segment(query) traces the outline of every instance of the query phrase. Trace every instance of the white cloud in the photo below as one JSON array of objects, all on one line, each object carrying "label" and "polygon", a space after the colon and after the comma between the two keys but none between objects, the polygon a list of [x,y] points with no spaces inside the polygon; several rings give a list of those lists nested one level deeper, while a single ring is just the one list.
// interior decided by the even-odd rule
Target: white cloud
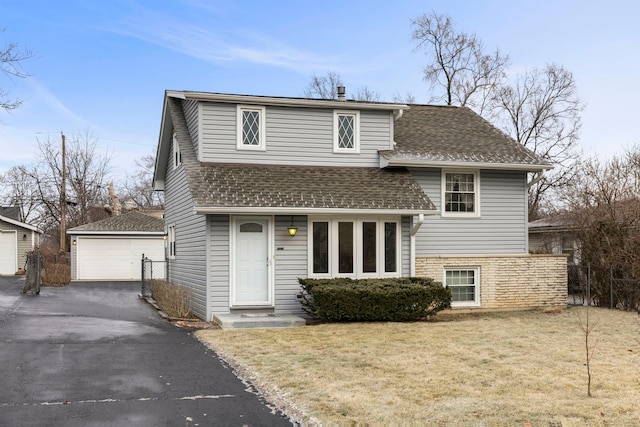
[{"label": "white cloud", "polygon": [[103,30],[135,38],[214,64],[222,62],[237,61],[280,67],[307,74],[316,70],[336,69],[337,58],[325,58],[287,45],[262,35],[236,29],[233,35],[225,35],[219,32],[198,26],[192,22],[183,22],[149,10],[142,9],[134,16],[128,16],[117,23]]},{"label": "white cloud", "polygon": [[59,114],[64,118],[75,123],[76,125],[80,124],[84,126],[88,125],[88,121],[75,113],[65,106],[63,102],[43,85],[34,78],[29,78],[27,81],[33,93],[29,102],[35,104],[43,104],[45,105]]}]

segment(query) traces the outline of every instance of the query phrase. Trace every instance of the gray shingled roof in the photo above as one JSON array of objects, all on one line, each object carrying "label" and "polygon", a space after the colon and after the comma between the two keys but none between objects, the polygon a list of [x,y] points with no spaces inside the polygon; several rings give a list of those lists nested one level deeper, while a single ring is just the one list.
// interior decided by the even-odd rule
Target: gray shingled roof
[{"label": "gray shingled roof", "polygon": [[4,216],[4,217],[19,221],[20,219],[20,208],[16,206],[7,207],[1,206],[0,207],[0,216]]},{"label": "gray shingled roof", "polygon": [[381,155],[390,160],[417,160],[439,162],[484,163],[515,165],[551,166],[551,165],[490,124],[473,111],[465,107],[420,105],[410,105],[409,109],[404,111],[402,117],[394,123],[394,137],[397,147],[392,151],[382,151]]},{"label": "gray shingled roof", "polygon": [[305,209],[406,210],[416,212],[434,210],[434,206],[410,173],[404,169],[293,166],[202,163],[198,162],[190,138],[180,100],[169,99],[168,106],[180,148],[189,187],[195,209],[220,208],[239,209],[254,208]]},{"label": "gray shingled roof", "polygon": [[137,232],[144,233],[148,232],[161,233],[164,231],[164,223],[163,219],[159,218],[136,211],[132,211],[123,214],[102,220],[83,225],[69,229],[68,233],[73,234],[73,232],[107,232],[111,233],[124,232]]}]

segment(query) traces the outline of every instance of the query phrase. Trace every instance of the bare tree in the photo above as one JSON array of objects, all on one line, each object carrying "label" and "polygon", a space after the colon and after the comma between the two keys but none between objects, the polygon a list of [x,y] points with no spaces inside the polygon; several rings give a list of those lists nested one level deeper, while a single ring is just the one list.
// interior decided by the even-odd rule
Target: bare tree
[{"label": "bare tree", "polygon": [[[111,154],[101,154],[97,152],[97,139],[87,130],[83,135],[75,135],[67,140],[66,157],[67,170],[66,179],[66,196],[67,214],[66,221],[69,228],[105,218],[109,215],[103,208],[108,202],[107,186],[109,178]],[[59,227],[61,214],[60,204],[61,184],[62,175],[60,141],[47,140],[38,142],[40,162],[32,172],[32,177],[35,183],[41,212],[37,224],[55,239],[57,235],[54,231]]]},{"label": "bare tree", "polygon": [[304,96],[308,98],[316,98],[328,100],[334,100],[338,98],[337,89],[340,86],[344,86],[340,74],[334,71],[329,70],[325,75],[318,75],[314,73],[309,84],[304,92]]},{"label": "bare tree", "polygon": [[573,178],[577,170],[576,165],[581,156],[578,146],[581,123],[581,113],[585,107],[578,96],[575,81],[571,72],[560,66],[552,64],[542,69],[534,68],[514,78],[512,83],[505,82],[493,90],[492,103],[494,117],[504,131],[518,142],[555,166],[554,170],[548,173],[529,190],[529,215],[533,220],[537,217],[546,197],[548,201],[558,189],[567,185]]},{"label": "bare tree", "polygon": [[449,16],[432,12],[412,20],[413,31],[412,36],[416,43],[416,48],[426,51],[429,62],[424,71],[424,78],[430,85],[432,91],[431,102],[444,102],[448,105],[467,106],[482,115],[492,92],[505,79],[505,70],[509,63],[509,57],[500,53],[497,49],[493,52],[487,53],[484,45],[476,36],[456,29]]},{"label": "bare tree", "polygon": [[[338,99],[337,87],[344,86],[341,75],[337,72],[329,70],[326,75],[320,76],[316,74],[313,75],[309,84],[304,92],[304,96],[308,98],[316,98],[328,100],[334,100]],[[369,88],[369,87],[365,85],[355,90],[353,99],[357,101],[370,102],[376,102],[380,101],[380,95]]]},{"label": "bare tree", "polygon": [[34,172],[25,165],[11,167],[7,172],[0,176],[0,205],[17,206],[20,211],[20,215],[19,220],[27,223],[33,222],[38,214],[38,209],[40,205],[36,182],[33,178]]},{"label": "bare tree", "polygon": [[407,92],[404,96],[399,93],[394,94],[393,98],[393,102],[400,103],[411,104],[415,104],[416,102],[415,96],[410,92]]},{"label": "bare tree", "polygon": [[521,75],[514,76],[511,82],[507,80],[506,69],[509,64],[509,58],[498,50],[489,53],[477,36],[456,29],[450,17],[433,12],[413,20],[413,38],[417,43],[417,49],[425,49],[430,60],[424,71],[424,78],[430,85],[433,92],[431,101],[443,102],[449,105],[467,106],[497,125],[518,142],[555,166],[554,170],[532,185],[529,191],[529,218],[534,219],[555,200],[554,193],[569,182],[576,170],[575,166],[581,155],[578,149],[578,133],[580,129],[580,115],[584,107],[578,95],[573,75],[563,67],[553,64],[541,69],[534,68]]},{"label": "bare tree", "polygon": [[355,93],[354,100],[358,101],[367,102],[380,102],[381,98],[380,94],[370,89],[368,86],[365,85],[358,88]]},{"label": "bare tree", "polygon": [[[14,77],[23,78],[29,75],[22,69],[22,63],[33,56],[32,52],[25,49],[21,49],[18,43],[8,42],[0,50],[0,70],[4,76],[10,78]],[[9,92],[0,87],[0,107],[7,111],[10,111],[19,107],[22,102],[17,99],[9,99]],[[0,33],[4,33],[4,29],[0,29]]]},{"label": "bare tree", "polygon": [[123,185],[124,191],[122,198],[125,202],[132,202],[138,209],[142,209],[156,207],[162,207],[164,203],[163,192],[154,191],[152,183],[155,164],[155,154],[149,154],[136,161],[136,170],[132,176],[127,175],[125,182]]},{"label": "bare tree", "polygon": [[621,156],[604,163],[596,159],[583,160],[579,165],[579,172],[564,190],[563,197],[569,201],[570,220],[579,242],[581,263],[594,265],[591,287],[591,294],[595,304],[603,306],[613,306],[631,310],[640,308],[640,174],[636,162],[640,154],[640,148],[637,147]]}]

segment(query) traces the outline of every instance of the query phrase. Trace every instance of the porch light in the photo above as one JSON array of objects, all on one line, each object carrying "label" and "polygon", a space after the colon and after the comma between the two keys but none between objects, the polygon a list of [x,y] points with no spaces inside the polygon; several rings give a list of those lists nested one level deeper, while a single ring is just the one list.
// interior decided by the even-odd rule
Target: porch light
[{"label": "porch light", "polygon": [[72,243],[74,246],[77,245],[77,240],[73,240]]},{"label": "porch light", "polygon": [[291,218],[291,225],[287,228],[289,235],[293,238],[297,233],[298,228],[294,226],[293,221],[293,215]]}]

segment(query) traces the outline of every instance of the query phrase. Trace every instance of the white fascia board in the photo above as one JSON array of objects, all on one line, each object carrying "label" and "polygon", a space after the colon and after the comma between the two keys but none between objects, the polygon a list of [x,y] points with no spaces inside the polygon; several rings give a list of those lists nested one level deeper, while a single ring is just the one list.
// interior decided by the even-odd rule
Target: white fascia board
[{"label": "white fascia board", "polygon": [[298,208],[276,207],[249,207],[245,208],[235,207],[194,207],[194,213],[202,215],[207,214],[224,214],[239,215],[243,214],[278,215],[376,215],[393,215],[410,216],[423,215],[427,216],[434,215],[438,215],[439,211],[410,210],[404,209],[351,209],[329,208]]},{"label": "white fascia board", "polygon": [[441,161],[437,161],[413,159],[388,159],[381,155],[380,160],[381,167],[393,166],[412,167],[452,168],[459,169],[482,169],[505,170],[518,170],[531,172],[554,169],[552,165],[538,164],[504,163],[480,162]]},{"label": "white fascia board", "polygon": [[43,234],[43,231],[34,226],[25,223],[0,215],[0,220],[13,225],[26,229],[37,232],[38,233]]},{"label": "white fascia board", "polygon": [[[169,146],[172,136],[170,130],[170,125],[172,125],[168,109],[167,102],[168,92],[163,103],[163,108],[162,112],[158,143],[156,153],[152,183],[154,183],[154,190],[157,182],[164,181],[168,160],[169,150]],[[162,189],[164,189],[164,182],[162,185]]]},{"label": "white fascia board", "polygon": [[343,109],[372,110],[381,110],[394,111],[409,108],[407,104],[383,103],[374,103],[351,101],[327,100],[317,99],[295,98],[243,95],[226,94],[203,92],[173,91],[166,91],[167,96],[180,99],[191,99],[205,101],[260,105],[267,105],[297,107],[319,107]]},{"label": "white fascia board", "polygon": [[66,234],[73,235],[92,235],[96,237],[103,236],[136,236],[143,237],[148,236],[152,237],[157,236],[163,237],[165,232],[161,231],[154,232],[142,231],[80,231],[68,230]]}]

